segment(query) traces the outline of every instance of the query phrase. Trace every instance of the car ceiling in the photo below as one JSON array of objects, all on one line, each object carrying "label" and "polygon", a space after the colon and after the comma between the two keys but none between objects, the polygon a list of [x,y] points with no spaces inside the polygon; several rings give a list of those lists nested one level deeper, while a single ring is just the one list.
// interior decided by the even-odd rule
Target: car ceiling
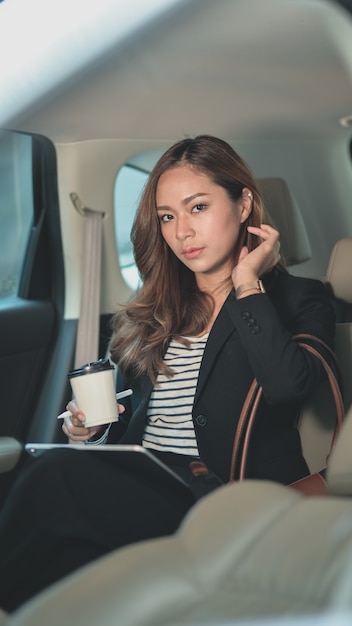
[{"label": "car ceiling", "polygon": [[[64,76],[54,69],[62,59],[55,48],[43,52],[46,70],[51,69],[54,78],[42,93],[33,94],[33,81],[40,79],[40,62],[34,79],[33,71],[23,71],[20,84],[14,75],[0,77],[1,92],[13,100],[15,115],[0,109],[0,125],[46,135],[56,142],[70,142],[91,139],[166,139],[205,132],[231,138],[250,140],[346,137],[346,128],[339,123],[339,119],[352,114],[352,18],[338,3],[321,0],[189,0],[159,3],[153,15],[146,15],[144,27],[139,21],[125,33],[113,29],[124,9],[117,3],[111,5],[102,22],[97,25],[96,38],[102,38],[102,44],[89,47],[79,66],[72,61],[85,35],[91,34],[93,22],[78,20],[70,24],[71,33],[76,25],[80,36],[78,42],[71,36],[62,52],[73,67]],[[42,29],[54,29],[55,20],[40,23]],[[27,28],[27,38],[38,36],[37,30]]]}]

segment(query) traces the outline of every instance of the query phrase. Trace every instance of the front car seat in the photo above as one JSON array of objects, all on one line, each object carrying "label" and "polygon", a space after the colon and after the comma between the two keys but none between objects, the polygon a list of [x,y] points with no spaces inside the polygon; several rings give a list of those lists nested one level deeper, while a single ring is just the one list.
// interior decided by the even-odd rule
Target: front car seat
[{"label": "front car seat", "polygon": [[61,626],[66,623],[78,626],[115,626],[120,623],[126,626],[189,626],[209,624],[242,624],[244,620],[281,619],[285,617],[347,613],[352,620],[352,501],[352,412],[351,408],[332,454],[327,478],[333,495],[327,497],[305,497],[285,486],[265,481],[246,480],[221,487],[199,501],[188,514],[177,532],[172,536],[141,542],[118,550],[69,576],[32,600],[2,622],[4,626],[33,626],[48,623],[52,626]]}]

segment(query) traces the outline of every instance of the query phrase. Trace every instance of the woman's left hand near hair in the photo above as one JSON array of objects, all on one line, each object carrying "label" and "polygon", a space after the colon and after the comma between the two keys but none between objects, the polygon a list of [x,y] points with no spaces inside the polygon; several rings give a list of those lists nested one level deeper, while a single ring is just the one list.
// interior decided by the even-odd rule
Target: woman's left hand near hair
[{"label": "woman's left hand near hair", "polygon": [[[62,426],[62,430],[69,439],[74,442],[82,442],[87,441],[99,433],[107,429],[108,424],[87,428],[84,426],[85,416],[84,412],[80,409],[75,401],[71,400],[67,405],[67,409],[72,415],[69,419],[65,419]],[[124,412],[125,408],[122,404],[118,404],[119,415]]]},{"label": "woman's left hand near hair", "polygon": [[248,226],[248,233],[258,236],[262,240],[258,247],[250,252],[246,246],[242,247],[238,262],[232,273],[232,279],[235,289],[243,284],[257,279],[272,269],[280,261],[280,250],[279,233],[274,227],[262,223],[261,227]]}]

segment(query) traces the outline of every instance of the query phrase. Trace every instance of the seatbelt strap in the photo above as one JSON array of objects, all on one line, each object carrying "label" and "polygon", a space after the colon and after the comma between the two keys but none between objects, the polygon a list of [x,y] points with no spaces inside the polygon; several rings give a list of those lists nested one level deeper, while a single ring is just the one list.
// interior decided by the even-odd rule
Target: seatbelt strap
[{"label": "seatbelt strap", "polygon": [[77,332],[74,363],[75,369],[86,363],[97,360],[99,351],[99,331],[100,309],[102,231],[104,213],[102,211],[90,209],[83,204],[77,193],[70,193],[70,198],[79,214],[84,217],[84,246],[82,264],[82,281],[80,307]]}]

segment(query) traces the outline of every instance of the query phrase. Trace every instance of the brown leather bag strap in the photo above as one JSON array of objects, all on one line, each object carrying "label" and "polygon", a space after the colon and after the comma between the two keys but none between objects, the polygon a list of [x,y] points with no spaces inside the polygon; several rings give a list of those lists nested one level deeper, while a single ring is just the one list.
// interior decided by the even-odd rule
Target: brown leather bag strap
[{"label": "brown leather bag strap", "polygon": [[342,426],[345,415],[345,410],[343,398],[343,383],[338,361],[335,353],[322,339],[310,334],[302,334],[294,335],[293,339],[298,340],[306,339],[315,341],[322,345],[326,351],[328,351],[333,360],[336,372],[336,376],[327,362],[323,355],[309,344],[299,341],[299,345],[315,355],[321,362],[326,372],[334,400],[336,411],[336,421],[331,444],[330,453],[335,441],[338,433]]},{"label": "brown leather bag strap", "polygon": [[[254,379],[249,390],[242,409],[236,430],[234,441],[231,461],[229,482],[235,481],[235,474],[236,466],[240,465],[238,481],[244,479],[251,435],[258,408],[262,395],[262,387],[260,387],[256,379]],[[336,419],[331,444],[332,449],[337,435],[342,425],[345,413],[344,405],[341,390],[340,383],[338,379],[322,354],[309,344],[299,341],[299,345],[318,358],[321,362],[326,372],[334,400],[336,411]],[[332,357],[339,375],[339,370],[336,355],[326,343],[321,339],[309,334],[300,334],[293,336],[294,340],[304,339],[308,340],[316,341],[326,349]],[[241,443],[243,441],[242,450]]]},{"label": "brown leather bag strap", "polygon": [[247,427],[244,439],[240,467],[239,476],[239,480],[243,480],[245,476],[245,472],[249,448],[251,435],[255,419],[259,405],[262,395],[262,387],[258,386],[258,387],[255,399],[254,399],[251,411],[249,415]]},{"label": "brown leather bag strap", "polygon": [[261,388],[256,379],[254,379],[248,392],[241,411],[236,430],[234,440],[231,461],[229,482],[233,482],[235,479],[236,466],[240,458],[242,462],[244,456],[244,462],[246,462],[247,450],[245,455],[241,454],[241,444],[243,437],[246,437],[248,432],[248,423],[253,421],[258,407],[258,402],[256,401],[259,391],[261,392]]},{"label": "brown leather bag strap", "polygon": [[300,341],[299,345],[303,347],[310,352],[320,359],[323,365],[326,372],[335,403],[336,413],[336,417],[335,426],[332,438],[331,447],[332,448],[335,442],[336,437],[340,429],[341,429],[345,414],[344,404],[340,386],[336,377],[332,370],[322,355],[309,344],[306,344]]},{"label": "brown leather bag strap", "polygon": [[343,382],[339,364],[335,353],[323,340],[311,334],[306,333],[303,333],[292,336],[294,340],[311,340],[316,342],[320,344],[330,355],[334,364],[336,372],[336,377],[338,381],[339,386],[343,394]]}]

